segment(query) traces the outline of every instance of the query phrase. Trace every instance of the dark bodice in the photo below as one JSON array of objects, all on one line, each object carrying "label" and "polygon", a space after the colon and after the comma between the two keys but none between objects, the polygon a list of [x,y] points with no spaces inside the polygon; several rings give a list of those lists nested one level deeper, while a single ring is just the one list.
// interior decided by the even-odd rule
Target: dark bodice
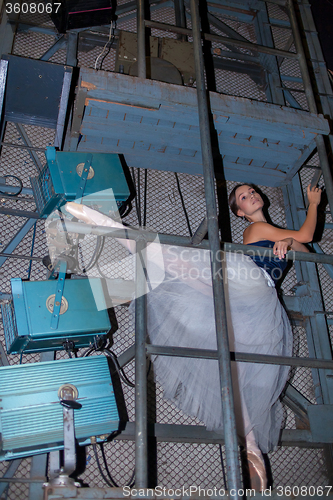
[{"label": "dark bodice", "polygon": [[[287,266],[287,262],[284,258],[280,260],[277,256],[272,257],[255,255],[256,256],[250,256],[257,265],[265,270],[272,278],[275,284],[281,277],[284,271]],[[264,247],[269,248],[273,248],[274,242],[267,240],[260,241],[248,244],[249,245]]]}]

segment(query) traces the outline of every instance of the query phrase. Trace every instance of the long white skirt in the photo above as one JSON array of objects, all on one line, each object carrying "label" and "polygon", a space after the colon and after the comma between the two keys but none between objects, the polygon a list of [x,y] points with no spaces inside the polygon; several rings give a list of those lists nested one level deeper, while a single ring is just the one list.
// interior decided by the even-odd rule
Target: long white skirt
[{"label": "long white skirt", "polygon": [[[151,291],[147,295],[148,332],[151,344],[210,349],[217,349],[216,341],[210,258],[209,251],[161,245],[157,240],[147,246],[148,287]],[[226,286],[229,344],[232,351],[290,356],[292,352],[292,333],[287,316],[278,299],[274,285],[269,276],[248,257],[240,254],[227,254],[227,275]],[[238,435],[250,441],[254,439],[262,452],[267,453],[277,444],[283,416],[279,398],[288,377],[289,367],[243,362],[232,362],[232,371]],[[221,429],[223,425],[220,384],[217,361],[175,357],[157,356],[154,360],[154,369],[157,380],[164,389],[164,396],[172,401],[187,414],[197,417],[206,424],[208,429]],[[124,228],[121,224],[83,205],[67,203],[66,210],[88,223],[119,228]],[[135,241],[118,239],[131,253],[135,253]]]},{"label": "long white skirt", "polygon": [[[166,273],[164,281],[147,295],[148,331],[150,342],[155,345],[213,349],[217,349],[209,256],[209,251],[190,250],[173,247],[164,247],[163,255]],[[242,352],[289,356],[292,352],[292,333],[288,318],[278,299],[274,285],[270,277],[247,256],[234,254],[226,254],[228,276],[226,283],[228,310],[232,325],[228,324],[230,350]],[[232,371],[238,435],[245,438],[251,432],[262,452],[267,453],[278,443],[283,414],[279,398],[288,377],[289,367],[245,362],[232,362]],[[217,361],[210,360],[163,356],[157,356],[153,361],[155,377],[164,390],[164,396],[175,403],[182,411],[201,420],[209,430],[222,429],[223,424],[218,367]]]}]

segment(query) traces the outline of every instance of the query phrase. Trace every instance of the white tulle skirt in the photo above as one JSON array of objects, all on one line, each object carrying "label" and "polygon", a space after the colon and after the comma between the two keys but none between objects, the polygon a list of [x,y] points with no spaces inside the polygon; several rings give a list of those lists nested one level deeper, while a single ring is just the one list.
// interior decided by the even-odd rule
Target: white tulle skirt
[{"label": "white tulle skirt", "polygon": [[[217,349],[209,254],[208,251],[191,250],[162,246],[166,274],[164,281],[147,295],[148,331],[150,342],[154,345]],[[227,272],[226,288],[228,297],[228,313],[231,318],[232,328],[228,324],[230,349],[235,351],[253,353],[290,356],[292,352],[292,332],[287,316],[279,301],[272,279],[247,256],[234,254],[226,254]],[[279,398],[288,377],[289,367],[245,362],[232,362],[232,372],[236,412],[237,429],[240,437],[246,437],[251,433],[263,453],[269,452],[278,442],[283,415]],[[223,428],[223,419],[220,394],[220,385],[217,361],[189,358],[158,356],[153,361],[155,376],[164,391],[164,397],[174,402],[182,411],[201,420],[209,430]]]},{"label": "white tulle skirt", "polygon": [[[152,344],[160,345],[210,349],[216,349],[216,340],[210,257],[210,251],[161,245],[157,239],[147,246],[147,286],[150,291],[147,295],[148,335]],[[292,352],[292,332],[287,316],[278,299],[274,285],[270,277],[246,255],[231,253],[226,255],[227,275],[225,290],[227,299],[228,329],[230,349],[234,351],[289,356]],[[238,435],[254,448],[258,445],[262,452],[267,453],[277,444],[283,415],[279,398],[287,380],[289,367],[232,361],[232,372]],[[210,429],[221,429],[223,425],[220,384],[217,361],[175,357],[158,356],[153,359],[156,379],[164,389],[164,396],[172,401],[187,414],[197,417]],[[66,203],[66,210],[80,219],[91,224],[122,228],[122,224],[84,205]],[[131,253],[135,253],[135,242],[127,239],[118,239]]]}]

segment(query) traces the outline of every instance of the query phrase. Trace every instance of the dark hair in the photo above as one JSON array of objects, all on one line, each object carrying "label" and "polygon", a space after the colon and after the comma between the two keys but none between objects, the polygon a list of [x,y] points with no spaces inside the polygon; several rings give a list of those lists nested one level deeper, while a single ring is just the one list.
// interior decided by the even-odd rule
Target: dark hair
[{"label": "dark hair", "polygon": [[234,214],[235,216],[239,217],[237,213],[239,209],[239,206],[237,205],[236,196],[236,190],[240,187],[246,185],[251,187],[257,191],[257,189],[255,185],[251,183],[240,183],[242,184],[237,184],[232,190],[229,196],[229,206],[231,210]]}]

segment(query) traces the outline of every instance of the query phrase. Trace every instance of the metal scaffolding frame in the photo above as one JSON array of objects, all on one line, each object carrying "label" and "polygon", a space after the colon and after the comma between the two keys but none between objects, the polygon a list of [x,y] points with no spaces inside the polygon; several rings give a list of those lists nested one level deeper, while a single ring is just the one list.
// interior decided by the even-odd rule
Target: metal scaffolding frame
[{"label": "metal scaffolding frame", "polygon": [[[195,0],[191,0],[191,11],[192,31],[186,28],[183,2],[179,0],[175,3],[177,26],[145,20],[145,0],[137,0],[138,64],[140,78],[146,78],[146,31],[150,28],[171,31],[182,37],[192,36],[194,45],[200,130],[203,158],[208,227],[208,242],[202,242],[197,248],[209,248],[215,257],[220,249],[219,232],[215,199],[214,170],[210,138],[209,109],[204,74],[204,62],[202,52],[202,40],[221,42],[227,46],[244,48],[263,55],[274,56],[274,65],[277,69],[279,58],[291,58],[299,61],[306,96],[310,113],[322,112],[332,115],[331,90],[318,41],[313,36],[314,27],[308,0],[277,0],[270,2],[287,8],[297,53],[274,48],[267,21],[263,19],[265,2],[253,1],[261,12],[262,17],[256,25],[261,31],[261,43],[254,44],[245,40],[201,32],[198,5]],[[214,272],[213,287],[217,330],[218,350],[213,352],[175,348],[169,349],[146,345],[146,311],[144,266],[140,265],[145,259],[145,247],[147,242],[153,240],[156,235],[145,232],[138,233],[126,230],[126,236],[137,240],[137,292],[135,324],[136,396],[135,438],[136,458],[136,487],[145,489],[148,485],[148,455],[147,444],[148,434],[147,417],[146,354],[202,357],[219,360],[224,417],[225,441],[229,489],[237,490],[241,487],[238,459],[238,452],[233,401],[231,393],[230,356],[228,344],[223,286],[218,273]],[[317,389],[317,400],[324,404],[333,405],[333,364],[326,320],[315,269],[315,263],[333,264],[333,256],[318,254],[306,254],[290,253],[288,258],[295,260],[298,281],[309,281],[318,309],[315,315],[307,320],[307,332],[311,359],[288,359],[240,353],[232,353],[236,361],[268,362],[312,367]],[[304,205],[299,179],[296,175],[290,186],[282,187],[286,201],[288,226],[298,229],[305,218]],[[316,141],[321,170],[315,174],[314,182],[318,181],[321,171],[324,178],[331,214],[333,205],[333,182],[324,137],[318,134]],[[274,72],[269,74],[266,95],[273,104],[282,105],[291,94],[284,90],[279,77]],[[47,59],[67,42],[68,63],[75,67],[78,35],[72,33],[66,40],[60,39],[42,58]],[[85,234],[99,234],[118,238],[123,233],[104,228],[68,224],[67,230]],[[32,217],[15,237],[15,241],[0,256],[0,266],[30,229],[35,221]],[[176,245],[191,246],[191,239],[176,236],[159,234],[160,242]],[[303,24],[307,41],[307,47],[312,57],[308,62],[300,34],[299,21]],[[322,109],[318,110],[310,77],[315,77],[320,95],[320,102]],[[225,243],[224,250],[250,252],[245,246]],[[40,476],[41,467],[37,464],[31,474]],[[212,262],[216,269],[222,264],[218,261]],[[6,477],[14,473],[14,463],[12,469],[6,473]],[[6,45],[10,44],[7,25]],[[309,70],[309,61],[313,69],[313,76]],[[126,362],[133,357],[133,353],[128,355]],[[329,141],[332,148],[333,140],[331,135]],[[229,389],[226,399],[224,388]],[[262,65],[267,64],[261,56]],[[296,302],[290,298],[289,303]],[[41,466],[45,468],[44,460]]]},{"label": "metal scaffolding frame", "polygon": [[[143,0],[138,0],[138,40],[142,41],[138,46],[139,77],[145,78],[145,27],[172,31],[182,35],[193,35],[201,143],[203,158],[209,245],[212,256],[216,256],[220,248],[215,199],[213,155],[212,155],[209,122],[209,103],[207,102],[201,39],[212,41],[225,42],[224,38],[206,33],[202,35],[200,29],[200,20],[197,1],[191,0],[191,12],[192,30],[144,20],[144,11]],[[296,53],[274,49],[265,45],[254,44],[241,40],[227,38],[227,44],[238,46],[281,57],[297,58],[300,65],[307,100],[310,112],[318,113],[304,49],[301,38],[293,0],[278,3],[287,7],[296,49]],[[225,394],[224,388],[231,389],[230,359],[227,336],[227,330],[223,284],[216,273],[212,272],[218,346],[218,351],[212,355],[221,361],[219,365],[221,380],[222,395]],[[228,401],[222,398],[224,417],[224,432],[227,455],[228,487],[238,491],[240,485],[240,478],[237,451],[237,440],[235,428],[235,419],[232,394]],[[323,136],[319,135],[315,138],[330,208],[333,214],[333,182]],[[308,337],[310,344],[314,337],[313,327],[322,340],[323,345],[319,357],[332,360],[329,338],[324,316],[318,312],[317,321],[320,325],[308,325],[312,330]],[[324,402],[332,404],[333,388],[327,386],[332,380],[332,364],[326,365],[324,359],[317,359],[317,367],[322,369],[314,376],[319,378],[325,394]],[[167,355],[185,355],[186,349],[173,348],[169,349],[150,346],[147,350],[150,354]],[[147,487],[146,465],[147,461],[147,451],[145,451],[146,463],[137,464],[137,487]],[[136,332],[136,342],[140,343],[143,355],[145,348],[142,339],[147,333]],[[272,103],[281,104],[281,92],[271,92]],[[308,279],[313,280],[312,287],[318,288],[318,285],[307,263]],[[315,262],[324,262],[324,255],[310,256]],[[295,229],[301,226],[300,220],[289,219]],[[141,439],[136,441],[136,447],[148,449]],[[140,315],[144,316],[144,301],[138,305],[141,310]],[[316,173],[313,183],[317,183],[322,172]],[[294,260],[313,260],[299,255]],[[143,396],[138,407],[142,408],[146,403]],[[293,363],[288,360],[279,359],[276,363]],[[255,361],[255,356],[247,355],[247,361]],[[271,89],[276,87],[276,79],[270,82]],[[311,353],[317,357],[319,352],[311,349]],[[201,354],[187,351],[188,356]],[[144,385],[141,376],[136,383]],[[137,394],[145,394],[145,390],[138,390]],[[325,368],[331,371],[328,379]],[[232,251],[233,245],[228,244],[227,248]],[[292,192],[287,187],[287,192],[290,197]],[[218,264],[212,258],[212,266]],[[294,188],[299,190],[299,186],[294,185]],[[146,326],[141,322],[141,329]],[[329,256],[329,263],[333,262]]]}]

